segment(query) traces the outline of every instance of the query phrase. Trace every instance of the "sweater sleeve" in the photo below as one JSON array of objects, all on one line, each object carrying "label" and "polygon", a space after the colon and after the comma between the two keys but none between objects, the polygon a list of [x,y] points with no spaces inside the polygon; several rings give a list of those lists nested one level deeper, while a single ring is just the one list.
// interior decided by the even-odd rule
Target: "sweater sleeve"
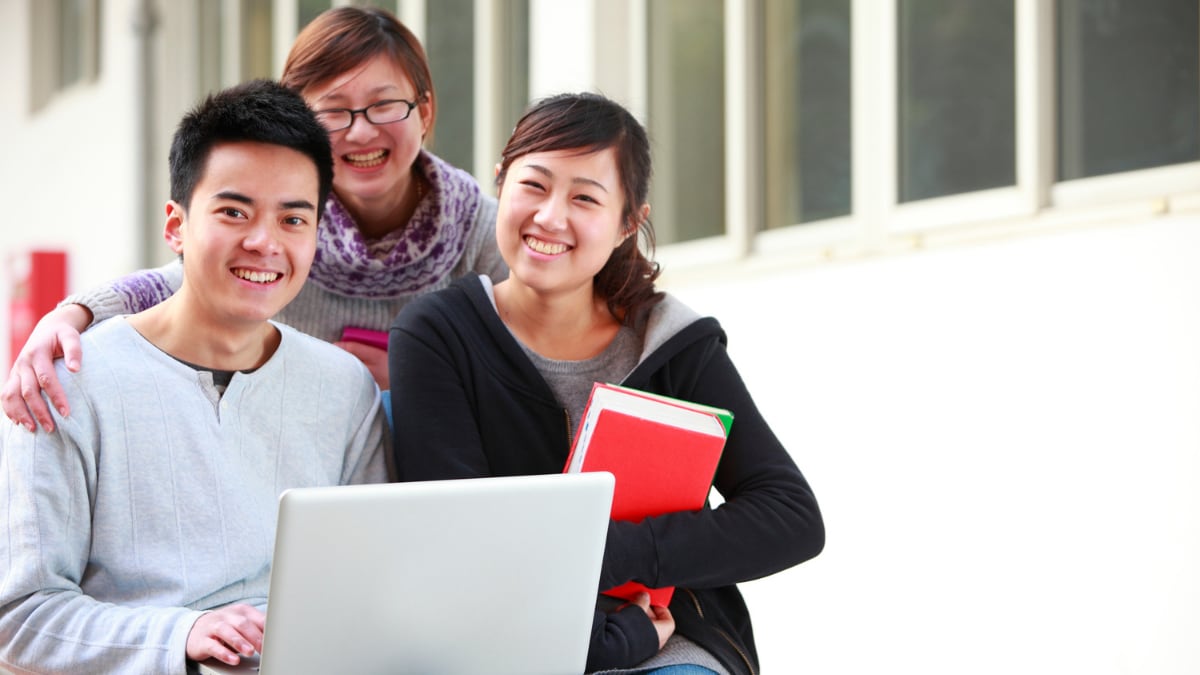
[{"label": "sweater sleeve", "polygon": [[58,418],[56,432],[31,434],[3,420],[3,450],[0,454],[0,499],[6,536],[0,538],[0,664],[16,672],[147,672],[184,674],[186,666],[186,638],[201,612],[182,607],[119,606],[87,596],[81,589],[92,539],[89,496],[95,489],[94,449],[88,446],[86,431],[74,423],[86,416],[81,408],[69,419]]},{"label": "sweater sleeve", "polygon": [[485,453],[475,411],[462,373],[458,373],[452,351],[462,345],[439,332],[447,326],[436,317],[429,301],[421,299],[404,308],[390,331],[388,355],[391,382],[395,385],[408,382],[410,386],[392,386],[393,450],[399,480],[418,480],[478,477],[492,475]]},{"label": "sweater sleeve", "polygon": [[712,588],[730,585],[775,573],[816,556],[823,549],[825,534],[822,516],[811,488],[791,457],[761,415],[721,342],[715,340],[690,347],[688,357],[660,370],[652,381],[631,384],[669,395],[730,409],[735,419],[713,483],[725,501],[718,508],[668,514],[633,523],[614,523],[608,539],[601,582],[603,588],[633,579],[654,586]]},{"label": "sweater sleeve", "polygon": [[366,368],[359,363],[362,372],[359,405],[354,409],[362,414],[357,416],[357,421],[346,450],[341,480],[342,484],[354,484],[387,482],[394,477],[391,450],[391,436],[379,388]]},{"label": "sweater sleeve", "polygon": [[658,651],[658,636],[653,624],[642,609],[635,605],[630,605],[609,614],[597,609],[594,619],[586,665],[587,672],[627,667],[650,658]]},{"label": "sweater sleeve", "polygon": [[60,304],[78,304],[87,307],[93,315],[93,324],[116,315],[137,313],[156,305],[172,295],[182,285],[183,269],[181,259],[177,258],[159,268],[142,270],[121,277],[105,285],[67,296]]}]

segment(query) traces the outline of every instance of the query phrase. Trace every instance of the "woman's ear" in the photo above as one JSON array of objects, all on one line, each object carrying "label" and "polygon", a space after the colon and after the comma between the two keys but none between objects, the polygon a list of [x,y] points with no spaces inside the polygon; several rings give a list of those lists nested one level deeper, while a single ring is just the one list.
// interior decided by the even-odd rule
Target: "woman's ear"
[{"label": "woman's ear", "polygon": [[166,215],[166,221],[164,225],[163,236],[171,250],[177,254],[182,254],[183,248],[183,228],[186,222],[186,213],[181,205],[172,200],[167,202],[165,209]]},{"label": "woman's ear", "polygon": [[643,205],[639,210],[639,217],[637,221],[637,226],[639,227],[648,220],[651,208],[648,203]]},{"label": "woman's ear", "polygon": [[432,125],[433,119],[433,104],[432,100],[433,96],[431,92],[425,92],[418,104],[417,109],[419,113],[422,126],[422,140],[425,140]]},{"label": "woman's ear", "polygon": [[647,220],[650,212],[650,208],[649,204],[643,204],[637,211],[629,223],[628,228],[625,234],[626,238],[637,233],[640,228]]}]

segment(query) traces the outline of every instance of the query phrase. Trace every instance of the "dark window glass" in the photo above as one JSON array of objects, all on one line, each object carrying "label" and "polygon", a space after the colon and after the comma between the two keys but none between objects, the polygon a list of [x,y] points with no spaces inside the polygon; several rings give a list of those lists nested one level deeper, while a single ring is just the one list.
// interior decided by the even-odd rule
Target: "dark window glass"
[{"label": "dark window glass", "polygon": [[904,202],[1011,185],[1016,183],[1015,119],[1014,4],[997,0],[900,0],[898,7],[898,101],[899,201]]},{"label": "dark window glass", "polygon": [[298,0],[297,15],[297,33],[321,13],[331,7],[331,0]]},{"label": "dark window glass", "polygon": [[1200,156],[1200,79],[1198,33],[1200,14],[1196,0],[1061,0],[1058,5],[1058,98],[1059,120],[1058,177],[1067,180],[1199,160]]},{"label": "dark window glass", "polygon": [[434,142],[429,146],[431,150],[453,165],[470,171],[473,164],[474,132],[474,0],[438,0],[427,4],[427,34],[425,45],[438,99],[438,109]]},{"label": "dark window glass", "polygon": [[649,131],[654,152],[655,174],[651,199],[653,221],[658,243],[668,243],[724,234],[724,193],[724,32],[723,3],[719,0],[657,0],[648,4],[649,60]]},{"label": "dark window glass", "polygon": [[851,212],[851,42],[850,3],[840,0],[767,0],[764,29],[766,124],[766,227],[771,228],[845,215]]}]

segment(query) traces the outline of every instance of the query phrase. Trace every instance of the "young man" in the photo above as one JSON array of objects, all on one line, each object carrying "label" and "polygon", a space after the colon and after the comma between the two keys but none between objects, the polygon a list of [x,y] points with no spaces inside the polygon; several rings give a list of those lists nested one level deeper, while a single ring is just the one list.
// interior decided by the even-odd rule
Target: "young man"
[{"label": "young man", "polygon": [[332,182],[332,158],[327,134],[298,95],[270,81],[254,81],[213,95],[183,118],[170,149],[171,199],[166,206],[165,240],[184,260],[184,284],[172,297],[146,312],[108,320],[82,335],[82,348],[92,365],[76,374],[57,364],[73,414],[56,418],[54,433],[31,433],[5,420],[0,458],[0,588],[0,671],[185,673],[188,660],[217,659],[231,664],[261,648],[278,494],[290,487],[386,481],[389,436],[377,386],[362,363],[345,351],[268,320],[299,292],[314,257],[319,217]]}]

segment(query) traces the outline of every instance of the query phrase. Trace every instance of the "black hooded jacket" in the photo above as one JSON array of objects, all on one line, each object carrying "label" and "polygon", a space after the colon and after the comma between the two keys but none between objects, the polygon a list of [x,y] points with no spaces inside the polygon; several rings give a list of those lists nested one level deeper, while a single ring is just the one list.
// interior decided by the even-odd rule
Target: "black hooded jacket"
[{"label": "black hooded jacket", "polygon": [[[726,351],[725,333],[714,318],[700,318],[668,295],[653,311],[644,342],[651,347],[622,385],[731,410],[735,418],[713,483],[725,502],[715,508],[610,524],[601,577],[601,589],[635,579],[652,587],[677,586],[670,608],[678,632],[712,652],[732,673],[756,673],[758,666],[749,613],[735,584],[775,573],[816,556],[824,546],[824,525],[815,497],[795,463],[763,419]],[[419,298],[401,312],[390,331],[389,358],[395,437],[396,467],[401,480],[416,480],[558,473],[565,465],[572,437],[568,415],[497,314],[487,290],[479,278],[468,275],[448,288]],[[632,606],[614,614],[597,613],[588,660],[588,670],[632,666],[656,653],[658,640],[649,618]]]}]

